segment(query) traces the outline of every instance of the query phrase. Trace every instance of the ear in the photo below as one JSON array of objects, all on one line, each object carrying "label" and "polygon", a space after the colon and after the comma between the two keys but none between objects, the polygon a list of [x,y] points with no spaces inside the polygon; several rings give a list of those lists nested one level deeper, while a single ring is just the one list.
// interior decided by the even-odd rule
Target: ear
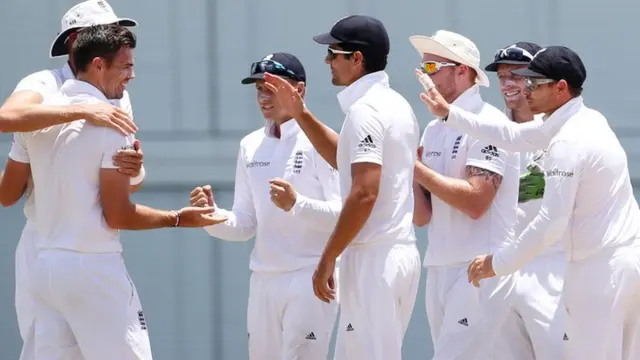
[{"label": "ear", "polygon": [[566,80],[561,80],[557,82],[556,90],[558,92],[569,92],[569,86]]},{"label": "ear", "polygon": [[91,60],[91,65],[97,70],[102,70],[105,66],[105,64],[104,59],[103,59],[99,57],[96,57]]},{"label": "ear", "polygon": [[297,92],[303,97],[305,96],[306,90],[306,86],[305,82],[301,81],[299,81],[298,83],[297,81],[296,88]]},{"label": "ear", "polygon": [[353,53],[351,57],[356,63],[356,64],[365,62],[364,61],[364,56],[361,51],[357,51]]}]

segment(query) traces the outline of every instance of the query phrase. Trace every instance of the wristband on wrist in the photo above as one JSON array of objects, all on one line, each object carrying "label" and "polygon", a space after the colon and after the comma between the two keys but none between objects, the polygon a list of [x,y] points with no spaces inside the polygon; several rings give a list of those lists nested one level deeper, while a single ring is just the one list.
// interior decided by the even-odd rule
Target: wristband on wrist
[{"label": "wristband on wrist", "polygon": [[175,224],[171,227],[179,227],[180,223],[180,214],[179,212],[174,210],[173,212],[172,210],[173,215],[174,213],[176,217],[176,221]]},{"label": "wristband on wrist", "polygon": [[134,186],[140,184],[144,180],[145,174],[145,170],[144,166],[142,167],[141,167],[139,175],[135,177],[130,178],[130,185]]}]

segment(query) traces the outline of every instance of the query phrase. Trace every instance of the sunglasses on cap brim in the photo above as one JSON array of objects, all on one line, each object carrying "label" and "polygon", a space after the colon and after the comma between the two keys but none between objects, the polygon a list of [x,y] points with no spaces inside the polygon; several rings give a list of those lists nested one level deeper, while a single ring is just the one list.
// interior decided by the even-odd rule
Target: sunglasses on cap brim
[{"label": "sunglasses on cap brim", "polygon": [[535,57],[531,53],[526,50],[514,45],[503,49],[499,49],[496,53],[494,57],[494,61],[503,61],[505,60],[523,62],[529,62]]},{"label": "sunglasses on cap brim", "polygon": [[293,78],[297,80],[300,80],[299,76],[293,71],[289,69],[281,63],[271,60],[261,60],[252,64],[250,70],[250,76],[252,76],[261,73],[265,73],[267,72],[271,74],[281,76]]}]

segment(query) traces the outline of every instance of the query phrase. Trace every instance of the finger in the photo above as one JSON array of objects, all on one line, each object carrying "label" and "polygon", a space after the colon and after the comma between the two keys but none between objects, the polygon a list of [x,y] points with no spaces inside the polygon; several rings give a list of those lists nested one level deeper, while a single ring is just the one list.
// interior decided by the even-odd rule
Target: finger
[{"label": "finger", "polygon": [[190,196],[193,197],[202,192],[203,192],[203,188],[201,187],[197,187],[195,188],[191,191]]},{"label": "finger", "polygon": [[270,92],[277,96],[279,88],[278,90],[278,87],[276,85],[266,82],[264,84],[268,89]]},{"label": "finger", "polygon": [[124,156],[114,156],[113,160],[114,164],[119,164],[132,166],[136,167],[140,167],[143,163],[141,159],[131,156],[126,155]]},{"label": "finger", "polygon": [[194,209],[194,212],[198,213],[202,215],[211,214],[215,211],[215,208],[210,206],[205,206],[207,207],[199,207]]},{"label": "finger", "polygon": [[267,72],[265,73],[264,74],[264,79],[267,83],[275,85],[278,87],[283,85],[288,84],[286,81],[279,76],[271,74]]},{"label": "finger", "polygon": [[138,128],[133,121],[127,112],[122,109],[118,107],[117,106],[115,115],[117,120],[116,121],[131,134],[135,134],[138,130]]},{"label": "finger", "polygon": [[290,183],[283,179],[277,178],[270,180],[270,184],[279,186],[284,190],[285,190],[291,186]]},{"label": "finger", "polygon": [[207,200],[203,198],[198,198],[200,199],[196,199],[195,202],[192,202],[192,205],[198,207],[208,207],[208,205],[209,205]]},{"label": "finger", "polygon": [[115,121],[111,121],[107,123],[108,125],[120,133],[125,136],[127,136],[132,133],[127,128],[123,126],[121,122]]},{"label": "finger", "polygon": [[271,184],[270,187],[271,191],[273,191],[277,193],[285,193],[286,191],[286,189],[282,186],[274,184]]},{"label": "finger", "polygon": [[210,195],[214,194],[212,192],[212,187],[210,185],[206,185],[202,187],[202,191],[203,190],[205,194]]},{"label": "finger", "polygon": [[420,96],[421,100],[431,107],[437,105],[436,101],[433,100],[430,96],[425,93],[421,93]]},{"label": "finger", "polygon": [[433,89],[435,85],[429,75],[425,73],[421,72],[419,73],[418,79],[421,84],[426,91],[428,92]]},{"label": "finger", "polygon": [[141,150],[141,144],[139,140],[137,138],[134,142],[133,147],[136,152]]},{"label": "finger", "polygon": [[212,224],[216,224],[224,222],[228,220],[228,217],[226,216],[221,215],[217,214],[213,213],[215,214],[210,214],[202,215],[203,217],[207,219],[207,221],[211,222]]}]

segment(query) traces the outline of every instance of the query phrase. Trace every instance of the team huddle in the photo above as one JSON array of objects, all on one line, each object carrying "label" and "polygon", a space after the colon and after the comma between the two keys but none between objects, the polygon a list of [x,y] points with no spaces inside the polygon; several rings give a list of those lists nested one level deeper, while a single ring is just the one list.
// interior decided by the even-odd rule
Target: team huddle
[{"label": "team huddle", "polygon": [[[0,203],[9,207],[24,197],[26,223],[16,250],[16,311],[23,344],[21,360],[148,360],[152,358],[146,322],[137,291],[124,265],[119,230],[141,230],[171,227],[200,227],[213,237],[229,241],[256,240],[250,258],[251,274],[247,315],[250,360],[327,359],[332,333],[338,320],[335,360],[401,360],[402,344],[414,307],[423,266],[427,269],[425,306],[436,359],[553,360],[627,360],[640,359],[640,209],[633,195],[626,154],[603,114],[584,105],[582,92],[587,72],[579,56],[567,47],[518,42],[497,50],[491,63],[481,68],[479,49],[469,38],[446,30],[409,39],[421,59],[415,76],[424,89],[420,97],[434,117],[422,133],[410,103],[391,87],[386,69],[390,47],[388,33],[379,19],[358,15],[343,17],[326,33],[312,38],[328,48],[325,61],[330,67],[333,85],[344,87],[336,96],[345,118],[339,133],[324,125],[305,104],[306,72],[296,55],[275,52],[250,65],[250,73],[240,83],[254,85],[265,125],[240,140],[232,209],[219,208],[210,185],[197,187],[190,193],[189,206],[178,210],[160,210],[132,203],[128,197],[144,183],[143,156],[126,84],[134,78],[135,20],[117,17],[105,0],[87,0],[72,7],[62,18],[62,29],[51,46],[50,57],[69,56],[64,68],[37,72],[23,78],[0,109],[0,130],[14,133],[14,141],[0,183]],[[482,100],[480,89],[491,83],[486,72],[495,72],[504,101],[503,111]],[[416,245],[415,227],[428,226],[428,248],[422,262]]]}]

